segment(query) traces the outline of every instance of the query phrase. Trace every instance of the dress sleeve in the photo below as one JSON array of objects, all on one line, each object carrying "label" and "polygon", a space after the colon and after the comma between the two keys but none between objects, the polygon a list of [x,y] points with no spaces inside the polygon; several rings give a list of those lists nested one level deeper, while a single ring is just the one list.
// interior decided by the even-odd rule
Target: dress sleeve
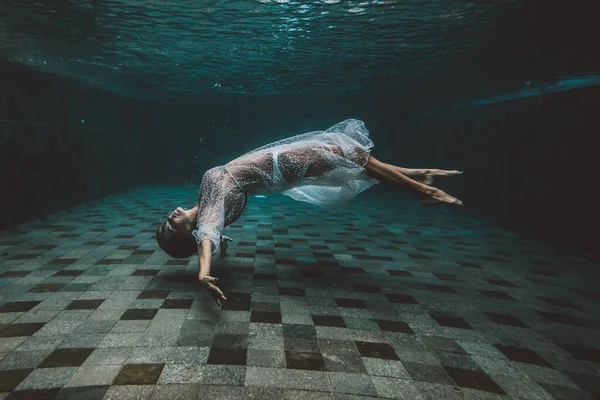
[{"label": "dress sleeve", "polygon": [[198,206],[197,228],[192,232],[198,244],[203,240],[209,239],[212,243],[212,254],[216,254],[220,247],[220,243],[225,224],[226,200],[228,185],[224,178],[225,170],[221,167],[216,167],[206,172],[203,178],[200,191]]}]

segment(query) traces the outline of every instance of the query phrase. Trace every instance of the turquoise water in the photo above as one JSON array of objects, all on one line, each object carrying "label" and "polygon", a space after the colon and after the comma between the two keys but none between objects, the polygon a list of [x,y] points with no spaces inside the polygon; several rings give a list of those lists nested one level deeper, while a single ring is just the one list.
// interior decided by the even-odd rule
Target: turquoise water
[{"label": "turquoise water", "polygon": [[421,90],[434,88],[438,96],[454,100],[497,95],[504,91],[525,89],[528,82],[543,84],[561,76],[594,72],[598,60],[585,14],[582,8],[556,9],[541,2],[508,0],[490,2],[437,0],[307,1],[278,0],[234,1],[136,1],[113,0],[100,2],[86,1],[53,3],[43,2],[9,1],[0,5],[0,54],[3,59],[30,66],[40,71],[59,74],[128,96],[149,97],[214,96],[225,94],[259,96],[274,95],[371,93],[393,89],[414,95]]}]

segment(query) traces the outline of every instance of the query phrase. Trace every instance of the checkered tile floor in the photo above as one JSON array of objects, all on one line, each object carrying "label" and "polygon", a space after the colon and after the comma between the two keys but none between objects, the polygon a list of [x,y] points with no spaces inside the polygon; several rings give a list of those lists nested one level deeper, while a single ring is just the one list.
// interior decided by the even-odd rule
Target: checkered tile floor
[{"label": "checkered tile floor", "polygon": [[196,283],[197,260],[172,260],[156,249],[154,229],[176,205],[192,206],[198,188],[160,186],[136,189],[0,233],[0,399],[332,399],[600,399],[600,290],[593,276],[598,266],[444,208],[421,208],[417,201],[373,190],[359,196],[348,208],[328,212],[278,195],[262,199],[251,198],[247,211],[226,233],[235,239],[226,259],[217,259],[213,268],[229,300],[221,311]]}]

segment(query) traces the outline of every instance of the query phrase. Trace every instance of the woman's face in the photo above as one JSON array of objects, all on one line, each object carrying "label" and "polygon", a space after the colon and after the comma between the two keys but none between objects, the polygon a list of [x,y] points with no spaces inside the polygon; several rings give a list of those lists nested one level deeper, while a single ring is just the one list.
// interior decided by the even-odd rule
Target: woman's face
[{"label": "woman's face", "polygon": [[172,232],[185,231],[185,229],[190,223],[189,212],[180,207],[178,207],[172,212],[168,218],[167,223],[167,229]]}]

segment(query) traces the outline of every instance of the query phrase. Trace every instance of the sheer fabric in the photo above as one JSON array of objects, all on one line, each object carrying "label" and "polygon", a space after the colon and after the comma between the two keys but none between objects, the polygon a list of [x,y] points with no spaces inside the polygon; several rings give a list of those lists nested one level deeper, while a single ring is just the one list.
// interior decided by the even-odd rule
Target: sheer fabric
[{"label": "sheer fabric", "polygon": [[362,121],[351,119],[339,123],[324,131],[311,132],[277,141],[247,153],[223,166],[211,169],[204,175],[200,192],[197,230],[193,232],[197,242],[208,238],[213,244],[213,254],[218,251],[223,230],[243,209],[247,193],[258,194],[280,192],[296,200],[306,202],[323,207],[336,207],[345,204],[357,195],[379,182],[367,175],[365,169],[373,143],[369,137],[369,133]]}]

